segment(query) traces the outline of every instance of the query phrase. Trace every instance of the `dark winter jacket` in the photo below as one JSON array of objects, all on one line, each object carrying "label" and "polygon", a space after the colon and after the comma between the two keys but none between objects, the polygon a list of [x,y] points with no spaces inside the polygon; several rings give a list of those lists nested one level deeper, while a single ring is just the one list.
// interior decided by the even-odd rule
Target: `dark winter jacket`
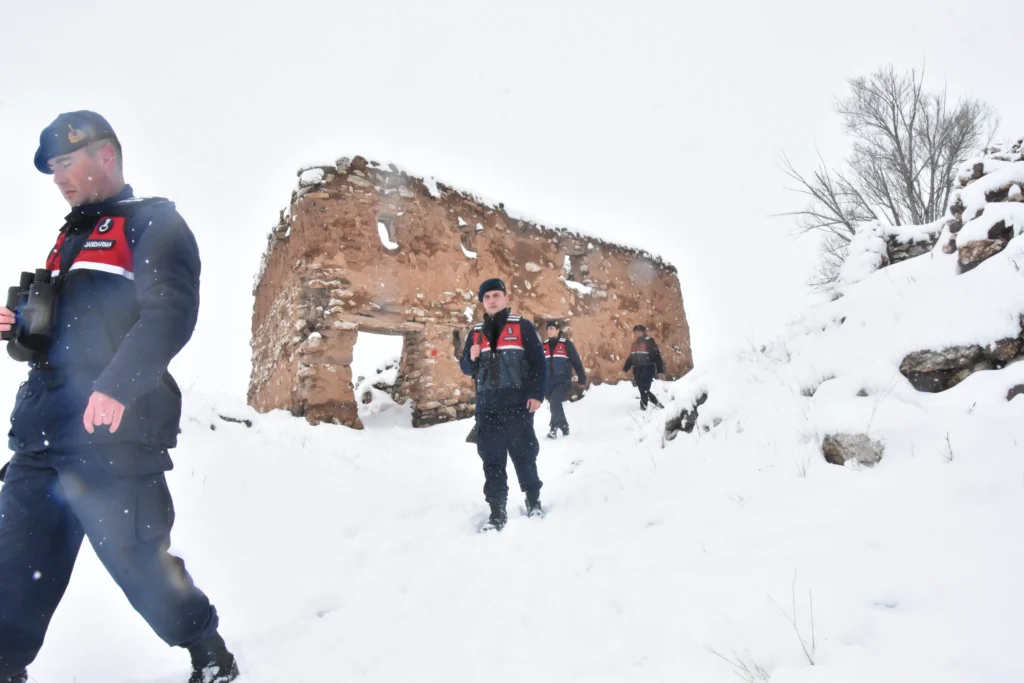
[{"label": "dark winter jacket", "polygon": [[665,372],[664,362],[657,344],[647,335],[634,342],[629,356],[623,368],[623,372],[627,372],[632,368],[634,375],[652,375]]},{"label": "dark winter jacket", "polygon": [[[460,360],[460,367],[465,374],[475,378],[477,399],[475,412],[480,413],[526,410],[527,399],[544,400],[547,378],[547,371],[543,348],[535,327],[527,320],[511,314],[506,310],[492,317],[485,315],[485,322],[476,325],[468,338]],[[481,345],[481,353],[477,361],[471,360],[470,351],[474,344]]]},{"label": "dark winter jacket", "polygon": [[586,385],[586,376],[584,368],[578,353],[572,341],[562,337],[558,337],[544,342],[544,351],[547,359],[549,380],[548,385],[549,391],[552,387],[571,384],[573,370],[574,369],[580,384]]},{"label": "dark winter jacket", "polygon": [[[53,339],[46,364],[41,357],[31,362],[28,378],[19,391],[11,418],[8,446],[15,451],[67,450],[113,443],[135,443],[160,449],[176,446],[181,409],[181,393],[166,368],[190,338],[195,327],[199,305],[200,256],[193,234],[172,203],[163,199],[135,199],[129,186],[122,193],[104,202],[78,207],[71,211],[46,264],[55,274],[79,247],[58,300]],[[127,406],[119,430],[112,435],[107,427],[98,427],[92,436],[85,431],[82,419],[88,400],[96,390]]]}]

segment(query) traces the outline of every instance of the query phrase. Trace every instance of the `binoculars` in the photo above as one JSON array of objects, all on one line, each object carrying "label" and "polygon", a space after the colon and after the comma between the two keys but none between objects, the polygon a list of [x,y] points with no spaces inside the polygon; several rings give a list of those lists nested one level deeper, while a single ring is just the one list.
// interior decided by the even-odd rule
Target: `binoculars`
[{"label": "binoculars", "polygon": [[52,280],[50,270],[38,269],[34,272],[22,272],[19,285],[8,289],[6,308],[15,314],[16,322],[10,331],[0,333],[0,339],[8,342],[7,347],[9,356],[18,362],[27,362],[48,349],[51,340],[56,296],[55,284]]}]

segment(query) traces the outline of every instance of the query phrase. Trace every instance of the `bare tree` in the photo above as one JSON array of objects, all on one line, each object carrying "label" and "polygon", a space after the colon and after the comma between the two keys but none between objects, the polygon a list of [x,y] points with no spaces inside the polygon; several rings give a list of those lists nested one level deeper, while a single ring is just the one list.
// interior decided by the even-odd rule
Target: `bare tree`
[{"label": "bare tree", "polygon": [[805,208],[784,215],[798,217],[797,234],[823,232],[822,261],[810,284],[818,287],[834,282],[858,223],[876,219],[892,225],[925,224],[938,220],[945,211],[958,167],[975,151],[990,143],[998,125],[998,116],[988,104],[973,98],[963,98],[951,103],[946,90],[926,92],[923,74],[913,70],[900,74],[890,64],[869,76],[849,80],[850,93],[835,102],[835,111],[842,117],[844,129],[853,139],[850,157],[837,169],[831,169],[819,155],[819,167],[809,176],[800,173],[786,157],[782,156],[781,168],[796,185],[793,190],[810,198]]},{"label": "bare tree", "polygon": [[813,288],[818,289],[824,288],[833,283],[838,279],[842,266],[846,259],[849,251],[849,239],[839,235],[829,233],[820,240],[818,247],[819,259],[808,280],[808,284]]}]

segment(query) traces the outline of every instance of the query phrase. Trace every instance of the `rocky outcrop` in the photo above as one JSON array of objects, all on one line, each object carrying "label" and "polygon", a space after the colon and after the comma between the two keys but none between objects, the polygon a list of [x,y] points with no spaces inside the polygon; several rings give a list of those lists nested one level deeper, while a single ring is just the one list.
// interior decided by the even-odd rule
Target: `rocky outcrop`
[{"label": "rocky outcrop", "polygon": [[708,397],[707,393],[702,393],[696,400],[690,408],[681,410],[679,414],[674,417],[667,420],[665,428],[665,436],[667,440],[673,440],[681,432],[692,433],[698,418],[698,409],[707,401]]},{"label": "rocky outcrop", "polygon": [[838,274],[837,283],[840,289],[860,282],[879,269],[931,252],[937,243],[942,232],[942,223],[938,222],[922,226],[891,226],[878,221],[871,221],[858,226],[856,234],[852,238],[847,256]]},{"label": "rocky outcrop", "polygon": [[1014,360],[1024,356],[1024,320],[1021,320],[1022,331],[1020,336],[998,340],[986,346],[976,345],[950,346],[939,350],[920,350],[907,355],[900,364],[900,371],[918,391],[936,393],[944,391],[957,385],[973,373],[985,370],[1001,369]]},{"label": "rocky outcrop", "polygon": [[981,346],[953,346],[939,351],[920,351],[909,354],[900,364],[900,371],[918,391],[937,393],[956,385],[972,372],[983,369],[991,369],[992,365],[984,360]]},{"label": "rocky outcrop", "polygon": [[882,458],[884,451],[883,445],[863,434],[840,434],[827,435],[822,442],[822,451],[827,462],[838,465],[845,465],[851,461],[864,466],[872,466],[878,463]]},{"label": "rocky outcrop", "polygon": [[898,234],[887,234],[885,238],[887,250],[886,266],[898,263],[930,252],[935,246],[941,234],[941,230],[926,231],[923,235],[906,237]]},{"label": "rocky outcrop", "polygon": [[1009,241],[1024,230],[1024,160],[1023,139],[1010,144],[993,146],[985,150],[982,156],[963,165],[958,174],[945,220],[942,251],[957,255],[958,272],[965,274],[1004,249]]},{"label": "rocky outcrop", "polygon": [[398,402],[412,401],[416,427],[472,416],[475,402],[473,383],[460,372],[456,359],[474,322],[482,317],[475,295],[481,279],[501,276],[509,286],[514,310],[540,325],[547,319],[562,319],[580,352],[591,383],[615,383],[627,378],[620,370],[632,341],[632,325],[644,322],[661,346],[669,378],[679,378],[692,367],[688,327],[675,268],[651,254],[560,229],[551,229],[509,214],[502,204],[490,204],[451,187],[357,157],[302,170],[292,201],[271,234],[254,290],[255,300],[252,333],[253,368],[248,402],[258,410],[287,409],[314,422],[329,421],[360,427],[351,376],[352,348],[359,330],[402,336],[404,341],[398,379],[391,392]]},{"label": "rocky outcrop", "polygon": [[972,269],[984,261],[1002,251],[1006,246],[1008,240],[1004,239],[984,239],[968,243],[957,250],[957,259],[960,272],[966,272]]}]

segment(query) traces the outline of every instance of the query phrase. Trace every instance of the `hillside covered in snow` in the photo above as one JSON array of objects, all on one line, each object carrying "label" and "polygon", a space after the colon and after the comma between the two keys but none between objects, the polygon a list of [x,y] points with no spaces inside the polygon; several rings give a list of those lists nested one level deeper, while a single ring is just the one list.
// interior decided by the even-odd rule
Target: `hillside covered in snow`
[{"label": "hillside covered in snow", "polygon": [[[524,681],[771,681],[775,683],[1001,683],[1024,680],[1024,666],[1015,650],[1022,638],[1024,550],[1024,413],[1021,315],[1024,311],[1024,240],[1018,239],[1020,144],[991,152],[965,169],[949,215],[940,225],[898,229],[865,225],[832,301],[808,310],[779,337],[655,387],[667,409],[642,414],[630,385],[598,386],[567,409],[574,436],[543,444],[539,461],[547,518],[527,520],[510,504],[510,523],[500,535],[475,533],[485,514],[479,458],[465,439],[467,420],[413,431],[410,413],[386,404],[389,364],[375,360],[360,371],[367,430],[309,424],[282,411],[260,415],[232,397],[186,393],[182,433],[170,479],[177,510],[174,547],[221,612],[223,633],[239,658],[245,683]],[[127,604],[90,551],[85,552],[32,676],[39,681],[174,683],[187,675],[187,655],[166,649]],[[7,374],[0,395],[9,402],[15,378]]]}]

